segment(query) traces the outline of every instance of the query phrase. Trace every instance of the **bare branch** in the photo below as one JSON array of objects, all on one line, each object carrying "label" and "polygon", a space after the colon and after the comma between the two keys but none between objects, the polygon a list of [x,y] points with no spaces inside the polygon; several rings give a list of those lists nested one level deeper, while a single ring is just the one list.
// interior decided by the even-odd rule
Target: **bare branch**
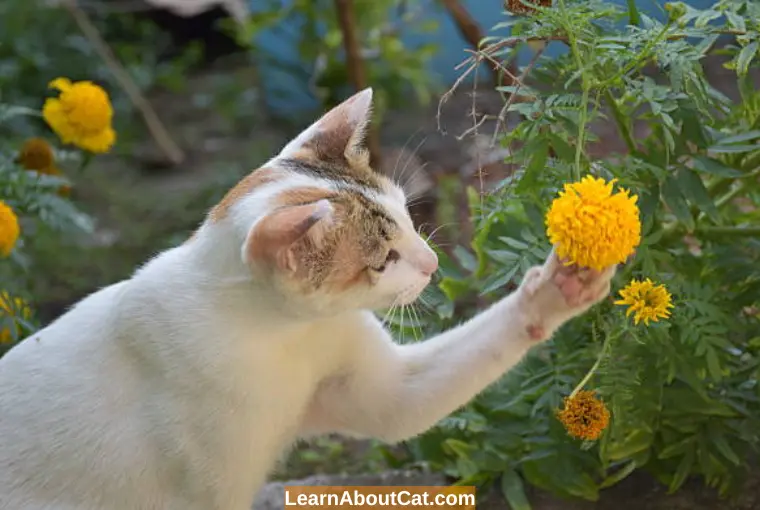
[{"label": "bare branch", "polygon": [[[355,23],[356,18],[353,0],[335,0],[335,6],[343,39],[343,44],[346,55],[346,62],[349,78],[357,91],[362,90],[368,87],[368,82],[361,54],[361,48],[356,31]],[[377,127],[371,124],[368,129],[367,142],[370,153],[371,164],[375,168],[380,168],[380,160],[381,156],[379,139]]]},{"label": "bare branch", "polygon": [[121,65],[116,57],[86,13],[77,4],[76,0],[64,0],[63,5],[74,19],[77,24],[116,79],[133,104],[140,112],[154,140],[168,159],[175,165],[181,163],[186,156],[173,140],[159,118],[155,111],[126,71]]}]

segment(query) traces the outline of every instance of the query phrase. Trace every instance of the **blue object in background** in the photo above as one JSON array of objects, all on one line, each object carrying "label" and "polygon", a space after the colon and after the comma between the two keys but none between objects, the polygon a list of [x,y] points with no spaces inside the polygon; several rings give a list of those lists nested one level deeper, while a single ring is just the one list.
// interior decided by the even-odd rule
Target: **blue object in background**
[{"label": "blue object in background", "polygon": [[[302,62],[298,54],[297,43],[300,32],[299,21],[290,18],[287,25],[261,31],[254,40],[267,56],[267,61],[260,64],[261,79],[270,109],[279,115],[288,116],[320,107],[319,103],[309,90],[308,85],[310,63]],[[442,6],[435,0],[427,0],[421,3],[424,9],[421,17],[438,20],[439,30],[432,34],[404,34],[403,43],[413,46],[432,41],[440,50],[430,62],[428,70],[443,84],[450,84],[458,78],[460,71],[454,68],[467,56],[463,49],[469,45],[461,36],[457,28]],[[496,24],[506,19],[502,0],[459,0],[481,26],[486,36],[500,34],[491,30]],[[663,7],[666,2],[662,0],[637,0],[637,6],[640,12],[656,19],[663,20],[666,15]],[[696,8],[705,8],[713,4],[715,0],[687,0],[686,3]],[[561,44],[550,44],[547,48],[546,55],[555,55],[564,50]],[[283,64],[303,69],[298,74],[281,69]],[[258,1],[250,0],[252,12],[256,14]],[[613,0],[625,10],[626,0]],[[277,0],[285,8],[290,4],[289,0]],[[521,61],[529,55],[521,55]]]}]

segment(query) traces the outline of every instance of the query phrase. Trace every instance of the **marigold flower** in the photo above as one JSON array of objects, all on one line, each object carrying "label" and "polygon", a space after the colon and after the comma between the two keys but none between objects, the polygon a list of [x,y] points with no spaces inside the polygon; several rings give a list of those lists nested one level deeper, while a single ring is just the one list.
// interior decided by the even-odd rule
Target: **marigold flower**
[{"label": "marigold flower", "polygon": [[11,207],[0,199],[0,254],[4,257],[9,256],[18,239],[20,233],[20,229],[18,219]]},{"label": "marigold flower", "polygon": [[54,156],[52,148],[48,142],[41,138],[30,138],[24,142],[19,152],[18,159],[18,163],[26,169],[48,174],[56,173]]},{"label": "marigold flower", "polygon": [[[23,319],[28,321],[31,317],[31,310],[26,302],[22,299],[18,297],[12,298],[8,292],[2,291],[0,294],[0,318],[8,316],[13,317],[15,313],[20,312]],[[0,330],[0,344],[6,344],[11,342],[14,338],[19,336],[21,332],[19,326],[14,322],[12,326]],[[15,328],[14,332],[9,328]]]},{"label": "marigold flower", "polygon": [[571,436],[586,440],[597,440],[609,424],[610,413],[605,404],[595,396],[595,391],[581,390],[574,395],[564,398],[564,409],[556,411],[557,417]]},{"label": "marigold flower", "polygon": [[62,94],[57,98],[50,98],[46,100],[42,111],[43,117],[65,144],[73,144],[85,150],[95,153],[103,153],[108,151],[115,142],[116,136],[112,126],[113,109],[108,94],[99,86],[89,81],[81,81],[73,83],[65,78],[58,78],[49,83],[49,87],[59,90]]},{"label": "marigold flower", "polygon": [[622,189],[613,194],[614,180],[607,184],[603,179],[586,176],[579,182],[566,184],[563,191],[552,203],[546,216],[547,234],[551,242],[556,245],[557,253],[560,258],[581,266],[601,270],[612,265],[623,262],[631,255],[640,242],[641,234],[641,225],[636,195],[629,196],[629,190]]},{"label": "marigold flower", "polygon": [[637,326],[642,319],[647,326],[650,321],[656,322],[661,318],[668,318],[670,314],[669,308],[673,308],[672,299],[671,295],[664,285],[655,285],[648,277],[645,281],[633,280],[623,289],[619,292],[621,299],[615,302],[615,304],[628,306],[625,316],[629,316],[634,313],[634,321]]},{"label": "marigold flower", "polygon": [[[41,138],[31,138],[24,143],[18,155],[18,163],[26,169],[43,174],[57,176],[62,176],[63,172],[56,166],[53,150],[49,143],[45,140]],[[58,191],[59,196],[70,196],[71,187],[67,185],[62,185]]]}]

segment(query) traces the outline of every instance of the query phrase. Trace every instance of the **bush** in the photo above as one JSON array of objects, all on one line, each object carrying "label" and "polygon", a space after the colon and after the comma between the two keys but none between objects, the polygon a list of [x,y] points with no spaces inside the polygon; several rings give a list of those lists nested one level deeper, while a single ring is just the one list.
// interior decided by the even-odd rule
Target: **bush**
[{"label": "bush", "polygon": [[[485,304],[512,290],[529,267],[542,261],[551,248],[546,232],[546,210],[566,182],[576,182],[588,174],[612,181],[638,195],[643,237],[633,258],[620,267],[613,286],[613,296],[587,314],[565,325],[550,342],[536,349],[491,389],[428,433],[409,443],[406,461],[424,463],[457,478],[461,484],[499,485],[514,509],[530,508],[523,491],[523,481],[563,496],[597,500],[600,490],[616,483],[638,469],[647,469],[675,492],[690,475],[698,475],[725,494],[739,480],[757,446],[760,432],[760,293],[760,212],[760,93],[747,74],[760,48],[760,3],[722,0],[704,11],[679,3],[667,5],[664,23],[638,13],[632,1],[626,13],[610,2],[557,0],[556,5],[501,24],[496,29],[511,28],[512,36],[486,40],[478,56],[506,59],[529,46],[535,57],[516,84],[499,88],[506,95],[504,112],[520,116],[519,125],[499,139],[514,150],[510,159],[519,169],[485,197],[469,190],[476,234],[469,249],[458,248],[452,261],[442,255],[442,280],[431,304],[436,311],[423,325],[431,333],[476,312],[474,304],[456,308],[453,302]],[[674,297],[670,316],[646,323],[628,317],[618,292],[633,280],[647,280],[665,287]],[[609,425],[596,417],[602,436],[592,441],[572,437],[557,415],[563,409],[584,413],[580,393],[565,403],[566,396],[583,389],[594,392],[609,412]],[[710,54],[723,54],[736,76],[741,99],[736,105],[707,82],[701,63]],[[609,118],[628,151],[594,158],[587,149],[597,138],[587,129],[592,122]],[[556,59],[541,56],[547,39],[568,49]],[[645,125],[649,134],[638,139],[633,136],[633,123]],[[717,46],[728,35],[729,44]]]}]

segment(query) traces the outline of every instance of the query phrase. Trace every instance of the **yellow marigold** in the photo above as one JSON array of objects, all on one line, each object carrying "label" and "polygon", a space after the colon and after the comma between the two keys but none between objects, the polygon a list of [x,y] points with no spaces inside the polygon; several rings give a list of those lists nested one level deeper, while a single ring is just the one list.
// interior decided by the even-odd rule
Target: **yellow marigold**
[{"label": "yellow marigold", "polygon": [[633,280],[623,289],[619,292],[621,299],[615,302],[615,304],[628,306],[626,317],[634,313],[634,321],[637,326],[642,319],[647,326],[650,321],[656,322],[661,318],[667,318],[671,315],[669,309],[673,308],[672,297],[664,285],[655,285],[648,277],[645,281]]},{"label": "yellow marigold", "polygon": [[604,403],[596,397],[594,391],[582,390],[575,395],[564,399],[564,408],[557,411],[557,417],[571,436],[586,440],[597,440],[609,424],[610,413]]},{"label": "yellow marigold", "polygon": [[603,179],[586,176],[579,182],[566,184],[563,191],[552,203],[546,216],[547,234],[551,242],[556,245],[557,253],[560,258],[581,266],[601,270],[612,265],[624,262],[633,252],[640,242],[641,232],[641,225],[637,203],[638,196],[629,196],[629,192],[623,189],[613,194],[614,180],[607,184]]},{"label": "yellow marigold", "polygon": [[4,202],[0,199],[0,254],[4,257],[9,256],[18,239],[20,232],[20,228],[17,216],[12,209]]},{"label": "yellow marigold", "polygon": [[71,143],[85,150],[95,153],[108,152],[115,142],[116,136],[112,126],[113,109],[108,94],[99,86],[89,81],[81,81],[73,83],[65,78],[57,78],[48,85],[61,92],[58,98],[50,98],[46,100],[42,111],[43,117],[64,143]]},{"label": "yellow marigold", "polygon": [[[26,302],[22,299],[17,297],[13,298],[5,291],[0,292],[0,318],[13,317],[20,312],[21,316],[25,321],[31,319],[31,310]],[[21,333],[19,326],[14,321],[12,325],[0,330],[0,344],[6,344],[12,341],[15,337],[17,338]],[[8,328],[15,328],[15,331],[12,331]]]}]

